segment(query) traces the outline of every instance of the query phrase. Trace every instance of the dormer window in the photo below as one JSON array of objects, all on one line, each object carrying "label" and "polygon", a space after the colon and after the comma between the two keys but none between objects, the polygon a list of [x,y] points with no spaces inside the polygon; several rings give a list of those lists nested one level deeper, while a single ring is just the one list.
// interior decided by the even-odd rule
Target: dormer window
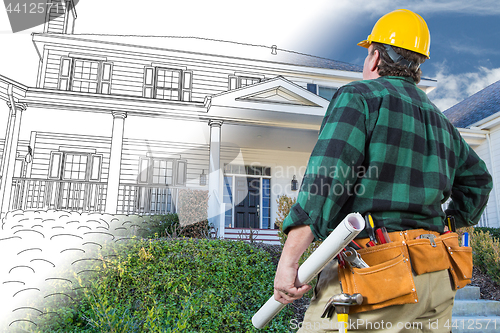
[{"label": "dormer window", "polygon": [[158,64],[157,66],[151,67],[145,67],[144,76],[143,97],[177,101],[191,101],[192,79],[192,71],[188,71],[185,67],[173,66],[166,64]]},{"label": "dormer window", "polygon": [[244,73],[235,73],[235,75],[230,75],[229,78],[229,90],[233,90],[248,86],[259,83],[264,79],[264,76],[256,74],[255,75]]},{"label": "dormer window", "polygon": [[111,90],[112,63],[106,62],[104,57],[87,57],[80,55],[70,55],[70,57],[62,57],[60,67],[58,88],[61,90],[65,90],[88,93],[93,93],[110,94]]}]

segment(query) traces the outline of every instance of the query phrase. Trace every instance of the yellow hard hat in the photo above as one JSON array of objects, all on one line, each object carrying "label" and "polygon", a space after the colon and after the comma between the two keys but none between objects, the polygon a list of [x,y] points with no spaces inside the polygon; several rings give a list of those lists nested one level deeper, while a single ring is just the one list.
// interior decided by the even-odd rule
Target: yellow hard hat
[{"label": "yellow hard hat", "polygon": [[364,40],[357,44],[363,47],[368,48],[372,42],[376,42],[395,46],[422,54],[429,58],[430,50],[430,33],[426,23],[421,16],[407,9],[398,9],[383,16],[377,21],[373,28],[371,34]]}]

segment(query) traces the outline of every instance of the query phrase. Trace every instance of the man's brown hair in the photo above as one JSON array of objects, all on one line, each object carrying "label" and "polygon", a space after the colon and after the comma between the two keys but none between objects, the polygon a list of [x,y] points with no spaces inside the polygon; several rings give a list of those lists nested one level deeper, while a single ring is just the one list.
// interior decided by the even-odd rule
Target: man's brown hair
[{"label": "man's brown hair", "polygon": [[395,63],[388,54],[384,44],[372,42],[373,47],[372,54],[378,49],[380,56],[380,62],[378,65],[378,74],[381,76],[395,76],[410,77],[417,83],[419,83],[422,72],[420,66],[428,58],[421,54],[401,48],[393,46],[390,47],[399,55],[403,56],[408,61],[412,63],[409,67],[400,63]]}]

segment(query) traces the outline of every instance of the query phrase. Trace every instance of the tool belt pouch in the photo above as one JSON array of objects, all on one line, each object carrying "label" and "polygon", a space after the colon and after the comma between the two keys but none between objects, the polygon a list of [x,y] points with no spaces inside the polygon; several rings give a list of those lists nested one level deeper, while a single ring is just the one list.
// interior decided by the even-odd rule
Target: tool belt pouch
[{"label": "tool belt pouch", "polygon": [[440,236],[431,239],[416,239],[407,241],[408,249],[413,269],[417,276],[418,275],[447,269],[450,267],[450,263],[444,243]]},{"label": "tool belt pouch", "polygon": [[392,305],[396,305],[414,303],[418,302],[410,264],[407,249],[403,242],[393,242],[366,248],[357,251],[370,267],[366,268],[353,268],[348,264],[344,267],[339,267],[339,277],[341,281],[343,292],[349,294],[360,293],[363,297],[363,304],[350,307],[350,313],[356,313],[369,311]]},{"label": "tool belt pouch", "polygon": [[458,235],[455,233],[450,233],[442,236],[444,245],[446,249],[450,263],[449,271],[453,281],[455,290],[464,287],[471,282],[473,268],[472,247],[464,246],[459,246],[458,239]]},{"label": "tool belt pouch", "polygon": [[416,239],[407,241],[408,249],[413,269],[417,275],[448,269],[452,278],[455,289],[462,288],[469,283],[472,275],[472,251],[471,247],[460,247],[458,241],[458,234],[453,232],[438,236],[431,240],[427,239]]}]

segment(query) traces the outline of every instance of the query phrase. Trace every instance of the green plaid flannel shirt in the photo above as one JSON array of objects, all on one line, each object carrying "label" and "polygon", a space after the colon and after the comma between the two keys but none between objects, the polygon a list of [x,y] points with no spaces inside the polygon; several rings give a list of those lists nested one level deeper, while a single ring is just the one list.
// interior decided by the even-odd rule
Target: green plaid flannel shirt
[{"label": "green plaid flannel shirt", "polygon": [[[330,103],[320,129],[319,137],[310,157],[297,200],[283,224],[283,229],[286,234],[292,226],[309,225],[316,239],[324,239],[350,212],[371,213],[378,227],[385,226],[389,232],[421,228],[443,232],[445,215],[455,215],[457,228],[476,224],[485,208],[492,185],[492,180],[484,163],[462,138],[457,130],[410,78],[385,76],[377,79],[354,82],[340,88]],[[451,197],[451,202],[444,213],[441,205]],[[368,237],[364,230],[358,237]]]}]

